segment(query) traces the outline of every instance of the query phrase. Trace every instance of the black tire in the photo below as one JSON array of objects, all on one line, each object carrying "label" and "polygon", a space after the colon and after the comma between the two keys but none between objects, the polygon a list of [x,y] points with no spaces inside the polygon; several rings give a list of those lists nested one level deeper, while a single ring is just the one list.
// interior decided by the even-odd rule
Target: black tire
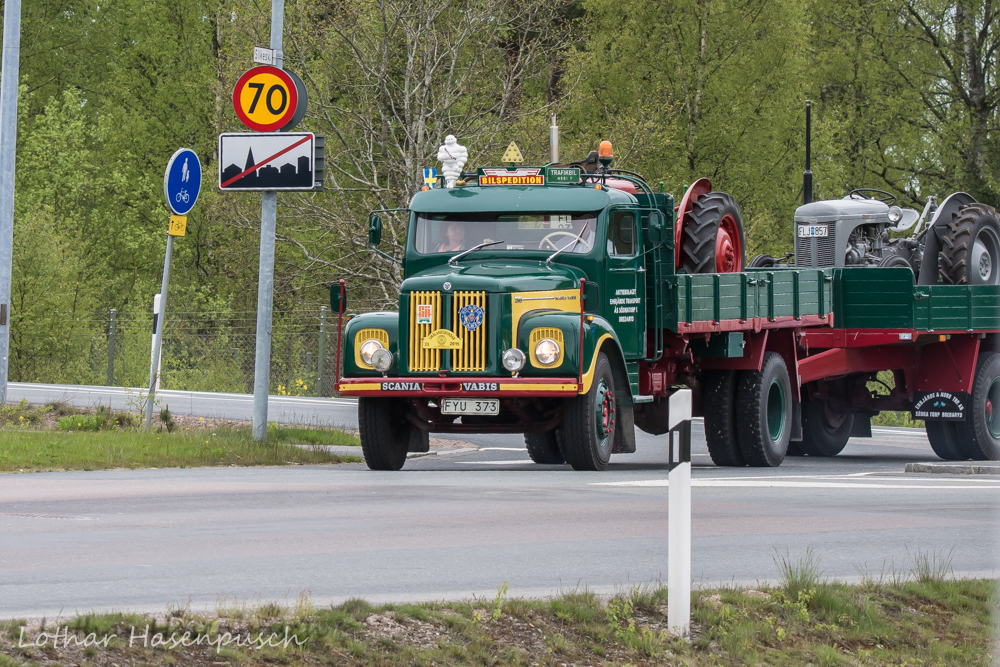
[{"label": "black tire", "polygon": [[790,441],[788,447],[786,451],[786,457],[800,457],[805,456],[805,452],[800,448],[800,442]]},{"label": "black tire", "polygon": [[949,421],[927,420],[925,424],[925,430],[932,449],[938,457],[944,460],[961,461],[969,458],[959,445],[959,437],[957,429],[957,422]]},{"label": "black tire", "polygon": [[940,236],[941,246],[939,268],[939,279],[945,284],[1000,284],[1000,224],[995,209],[983,204],[972,204],[963,207],[946,222]]},{"label": "black tire", "polygon": [[524,439],[529,456],[534,463],[539,464],[564,464],[565,460],[560,450],[556,430],[539,433],[524,433]]},{"label": "black tire", "polygon": [[778,265],[778,261],[775,257],[765,254],[759,254],[752,257],[747,265],[748,268],[770,268]]},{"label": "black tire", "polygon": [[957,423],[957,444],[968,457],[974,460],[1000,460],[1000,354],[992,352],[981,353],[977,366],[967,421]]},{"label": "black tire", "polygon": [[405,418],[405,412],[397,399],[378,397],[363,397],[358,400],[359,435],[366,464],[373,470],[400,470],[405,463],[410,441],[411,427]]},{"label": "black tire", "polygon": [[716,273],[716,241],[720,226],[727,215],[732,217],[738,230],[738,266],[733,272],[739,272],[746,264],[745,239],[741,214],[739,207],[731,195],[721,192],[710,192],[700,196],[692,205],[683,222],[681,244],[682,242],[681,259],[682,267],[687,274]]},{"label": "black tire", "polygon": [[821,457],[832,457],[838,455],[845,447],[849,439],[855,417],[851,412],[844,415],[832,414],[827,403],[819,400],[811,400],[807,399],[802,402],[802,416],[803,438],[799,445],[802,452],[810,456]]},{"label": "black tire", "polygon": [[[614,395],[614,382],[610,363],[604,353],[599,353],[591,386],[586,394],[566,399],[562,432],[562,453],[568,463],[576,470],[600,471],[607,467],[613,447],[617,407]],[[599,417],[602,425],[599,434],[598,423]],[[602,409],[599,414],[597,407],[599,403]]]},{"label": "black tire", "polygon": [[709,453],[716,466],[741,467],[746,465],[739,446],[736,425],[736,402],[737,372],[730,370],[706,371],[702,377],[703,395],[703,406],[705,433]]},{"label": "black tire", "polygon": [[787,453],[792,427],[792,397],[789,377],[786,365],[780,354],[773,352],[765,352],[761,371],[741,371],[739,378],[736,415],[739,445],[744,459],[751,467],[778,467]]}]

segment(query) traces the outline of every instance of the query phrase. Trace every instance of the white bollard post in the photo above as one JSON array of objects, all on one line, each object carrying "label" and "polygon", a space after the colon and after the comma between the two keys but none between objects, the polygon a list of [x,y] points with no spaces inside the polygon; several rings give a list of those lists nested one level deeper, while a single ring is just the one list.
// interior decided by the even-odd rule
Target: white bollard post
[{"label": "white bollard post", "polygon": [[155,355],[157,326],[160,310],[160,305],[161,295],[158,293],[154,295],[153,312],[153,324],[151,336],[151,379],[156,383],[152,386],[154,391],[159,391],[159,375],[161,370],[162,350],[159,358],[154,359],[153,355]]},{"label": "white bollard post", "polygon": [[[692,396],[690,389],[680,389],[669,397],[669,434],[670,442],[668,468],[668,629],[675,636],[687,638],[690,633],[691,553],[691,429]],[[675,434],[679,434],[679,447],[675,447]]]}]

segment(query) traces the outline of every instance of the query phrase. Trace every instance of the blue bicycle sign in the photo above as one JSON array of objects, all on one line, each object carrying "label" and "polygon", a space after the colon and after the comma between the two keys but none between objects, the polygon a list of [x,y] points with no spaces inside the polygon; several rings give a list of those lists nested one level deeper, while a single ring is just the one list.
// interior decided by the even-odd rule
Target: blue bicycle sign
[{"label": "blue bicycle sign", "polygon": [[200,191],[202,176],[201,164],[197,156],[191,149],[181,148],[176,151],[168,162],[164,179],[164,195],[170,209],[177,215],[185,215],[194,207]]}]

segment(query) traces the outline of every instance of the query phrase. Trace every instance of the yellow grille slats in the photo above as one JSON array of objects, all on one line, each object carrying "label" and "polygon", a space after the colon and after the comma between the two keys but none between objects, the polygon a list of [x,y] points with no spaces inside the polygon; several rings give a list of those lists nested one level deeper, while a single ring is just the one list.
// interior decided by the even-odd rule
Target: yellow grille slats
[{"label": "yellow grille slats", "polygon": [[363,343],[370,339],[376,340],[381,344],[384,349],[389,349],[389,338],[388,334],[385,330],[373,328],[360,329],[355,336],[354,346],[355,356],[355,362],[359,368],[373,368],[370,364],[365,364],[361,357],[360,350]]},{"label": "yellow grille slats", "polygon": [[[538,368],[554,368],[559,366],[562,362],[564,354],[564,336],[562,330],[558,328],[540,327],[532,330],[529,339],[529,346],[530,358],[532,365]],[[547,366],[543,365],[535,358],[534,351],[537,344],[543,339],[550,339],[557,343],[559,347],[559,354],[555,363]]]},{"label": "yellow grille slats", "polygon": [[[452,352],[452,370],[456,372],[479,372],[485,370],[486,352],[487,325],[485,316],[486,308],[486,292],[464,292],[460,291],[454,293],[452,298],[453,304],[452,329],[455,334],[462,342],[462,348]],[[459,311],[467,305],[474,305],[483,309],[484,315],[483,322],[473,331],[469,331],[461,322]]]},{"label": "yellow grille slats", "polygon": [[[425,337],[435,330],[441,328],[442,309],[441,296],[440,292],[411,292],[409,308],[409,336],[408,347],[409,371],[414,372],[435,372],[440,369],[441,351],[435,348],[423,348],[421,343]],[[417,324],[418,306],[431,306],[431,323]]]}]

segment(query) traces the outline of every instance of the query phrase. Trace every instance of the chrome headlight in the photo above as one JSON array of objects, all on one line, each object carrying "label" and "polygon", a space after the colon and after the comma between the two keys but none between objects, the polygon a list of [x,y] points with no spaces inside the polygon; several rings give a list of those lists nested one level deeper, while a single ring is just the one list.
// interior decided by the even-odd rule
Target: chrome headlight
[{"label": "chrome headlight", "polygon": [[539,341],[534,350],[535,357],[540,364],[547,366],[554,364],[558,360],[560,352],[559,346],[554,340],[546,338]]},{"label": "chrome headlight", "polygon": [[888,209],[887,215],[889,220],[894,224],[898,223],[902,218],[903,214],[901,209],[897,206],[893,206]]},{"label": "chrome headlight", "polygon": [[372,357],[376,351],[384,349],[381,343],[377,340],[373,339],[369,339],[363,343],[360,349],[360,355],[363,362],[371,367],[372,364]]},{"label": "chrome headlight", "polygon": [[516,348],[512,348],[505,351],[502,356],[502,362],[504,367],[511,372],[516,372],[522,369],[525,365],[526,357],[522,351]]},{"label": "chrome headlight", "polygon": [[376,371],[383,372],[387,371],[391,367],[393,359],[393,355],[386,349],[382,348],[375,350],[371,357],[371,365]]}]

